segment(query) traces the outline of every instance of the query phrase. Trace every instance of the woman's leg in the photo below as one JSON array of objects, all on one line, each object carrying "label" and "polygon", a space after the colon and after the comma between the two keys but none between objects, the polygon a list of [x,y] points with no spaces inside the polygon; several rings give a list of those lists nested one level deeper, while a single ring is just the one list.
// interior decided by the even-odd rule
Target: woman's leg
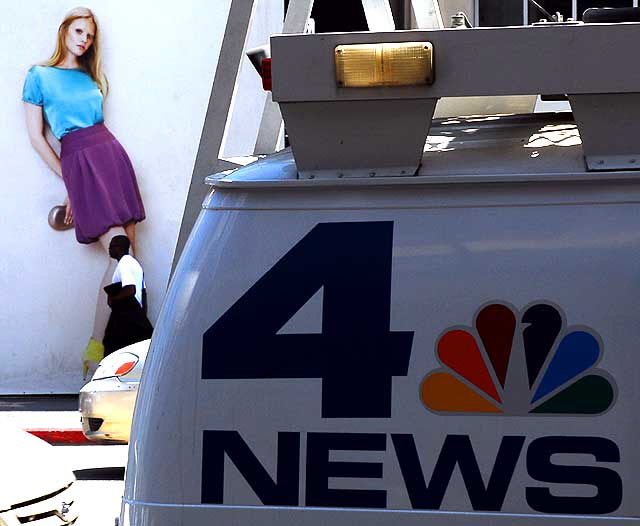
[{"label": "woman's leg", "polygon": [[130,255],[136,258],[136,234],[135,229],[136,223],[132,222],[124,226],[125,233],[129,240],[131,245],[130,250]]},{"label": "woman's leg", "polygon": [[96,308],[96,312],[92,337],[99,342],[102,342],[110,313],[110,310],[107,303],[107,298],[103,288],[111,283],[112,276],[115,268],[115,260],[109,259],[108,250],[109,244],[112,238],[117,235],[126,235],[125,230],[121,227],[113,227],[100,237],[99,243],[103,248],[108,259],[108,263],[101,281],[98,293]]},{"label": "woman's leg", "polygon": [[[111,229],[100,237],[99,242],[109,260],[103,276],[98,290],[96,308],[93,329],[91,338],[83,356],[83,380],[91,378],[101,358],[97,354],[102,355],[104,350],[102,343],[110,314],[106,296],[103,287],[111,283],[115,265],[115,260],[111,260],[108,255],[108,247],[112,238],[117,235],[125,235],[125,230],[121,227],[116,227]],[[95,351],[90,350],[95,347]]]},{"label": "woman's leg", "polygon": [[100,235],[99,241],[105,252],[108,255],[109,244],[112,238],[118,235],[128,235],[125,229],[126,227],[117,226],[111,228],[101,236]]}]

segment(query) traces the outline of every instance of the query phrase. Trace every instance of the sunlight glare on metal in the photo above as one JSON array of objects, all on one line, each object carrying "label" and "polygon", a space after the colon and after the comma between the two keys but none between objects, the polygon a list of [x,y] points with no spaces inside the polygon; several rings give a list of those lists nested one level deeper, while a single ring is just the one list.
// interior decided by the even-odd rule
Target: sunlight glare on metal
[{"label": "sunlight glare on metal", "polygon": [[564,147],[581,145],[581,140],[578,129],[576,125],[546,125],[537,133],[531,135],[528,141],[524,146],[526,148],[540,148],[550,146],[560,146]]}]

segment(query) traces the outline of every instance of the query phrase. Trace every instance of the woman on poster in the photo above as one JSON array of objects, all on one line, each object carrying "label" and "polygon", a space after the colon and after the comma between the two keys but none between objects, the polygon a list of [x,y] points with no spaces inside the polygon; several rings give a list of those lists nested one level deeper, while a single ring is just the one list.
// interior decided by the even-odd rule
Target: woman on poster
[{"label": "woman on poster", "polygon": [[[48,166],[63,179],[67,192],[65,204],[64,224],[74,225],[77,242],[84,244],[99,243],[108,259],[109,241],[116,235],[127,235],[134,253],[136,244],[135,225],[146,218],[133,167],[126,152],[103,123],[103,102],[107,92],[107,83],[102,68],[99,27],[95,16],[90,9],[79,7],[69,12],[59,26],[55,51],[49,60],[30,69],[24,82],[23,95],[28,134],[33,147]],[[111,279],[109,265],[99,290],[94,328],[87,349],[94,358],[99,358],[108,314],[108,308],[101,289]],[[45,122],[49,125],[53,134],[61,143],[60,158],[45,137]]]}]

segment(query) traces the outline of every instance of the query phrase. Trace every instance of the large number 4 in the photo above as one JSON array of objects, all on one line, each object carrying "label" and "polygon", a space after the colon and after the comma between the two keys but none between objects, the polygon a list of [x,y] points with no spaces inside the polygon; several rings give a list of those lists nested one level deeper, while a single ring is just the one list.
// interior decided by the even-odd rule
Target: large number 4
[{"label": "large number 4", "polygon": [[[203,379],[249,379],[322,378],[322,417],[391,417],[392,376],[407,376],[413,333],[390,331],[390,307],[393,222],[341,222],[318,224],[268,271],[204,333],[202,375]],[[317,334],[277,334],[286,322],[323,286],[322,332]]]}]

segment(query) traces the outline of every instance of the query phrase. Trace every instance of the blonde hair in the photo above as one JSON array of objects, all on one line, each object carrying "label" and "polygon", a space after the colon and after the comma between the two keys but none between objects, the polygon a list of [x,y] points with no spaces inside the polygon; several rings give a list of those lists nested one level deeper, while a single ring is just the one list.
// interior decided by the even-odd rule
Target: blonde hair
[{"label": "blonde hair", "polygon": [[102,69],[102,61],[100,41],[100,33],[97,20],[94,14],[90,9],[83,7],[76,7],[67,13],[59,27],[58,32],[56,46],[52,56],[45,62],[41,65],[48,66],[55,66],[61,62],[65,58],[67,51],[65,44],[66,35],[70,25],[76,20],[80,18],[91,19],[95,27],[95,33],[92,44],[82,56],[78,57],[78,61],[80,65],[91,77],[95,81],[103,95],[106,96],[108,89],[108,83]]}]

